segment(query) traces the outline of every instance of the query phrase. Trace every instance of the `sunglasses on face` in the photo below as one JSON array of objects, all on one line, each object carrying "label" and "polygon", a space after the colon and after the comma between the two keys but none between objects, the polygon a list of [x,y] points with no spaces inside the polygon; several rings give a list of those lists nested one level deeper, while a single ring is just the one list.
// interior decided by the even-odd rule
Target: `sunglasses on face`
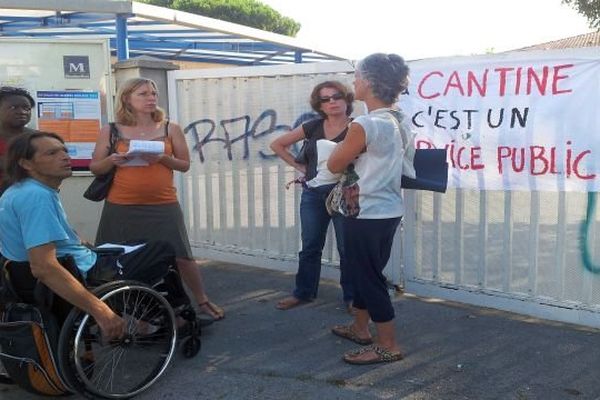
[{"label": "sunglasses on face", "polygon": [[326,103],[327,103],[331,101],[331,100],[335,101],[343,99],[345,96],[341,93],[336,93],[330,96],[323,96],[319,98],[321,104]]}]

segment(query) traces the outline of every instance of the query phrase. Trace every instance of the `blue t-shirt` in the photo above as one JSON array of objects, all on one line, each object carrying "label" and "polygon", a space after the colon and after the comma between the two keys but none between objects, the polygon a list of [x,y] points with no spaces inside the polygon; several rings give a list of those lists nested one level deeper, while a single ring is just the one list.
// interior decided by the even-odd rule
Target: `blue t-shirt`
[{"label": "blue t-shirt", "polygon": [[8,188],[0,198],[0,251],[5,258],[15,261],[28,261],[28,250],[38,246],[53,243],[56,247],[57,257],[72,255],[79,269],[85,273],[95,264],[97,256],[94,252],[82,245],[80,239],[67,221],[65,213],[56,190],[34,179],[29,178]]}]

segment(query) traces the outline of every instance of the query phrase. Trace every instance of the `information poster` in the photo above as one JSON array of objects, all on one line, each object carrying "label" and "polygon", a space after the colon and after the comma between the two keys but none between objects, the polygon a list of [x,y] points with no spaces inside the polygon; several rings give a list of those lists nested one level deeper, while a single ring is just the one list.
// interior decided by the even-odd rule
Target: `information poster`
[{"label": "information poster", "polygon": [[72,164],[75,169],[87,168],[90,162],[96,139],[99,133],[101,125],[101,114],[100,93],[96,91],[37,91],[37,114],[39,130],[57,133],[65,140],[72,160]]}]

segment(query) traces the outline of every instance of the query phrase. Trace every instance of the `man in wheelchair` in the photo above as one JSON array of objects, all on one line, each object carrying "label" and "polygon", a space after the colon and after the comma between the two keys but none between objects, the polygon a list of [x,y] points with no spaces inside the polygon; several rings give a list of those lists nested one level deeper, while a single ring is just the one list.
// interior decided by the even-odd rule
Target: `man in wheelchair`
[{"label": "man in wheelchair", "polygon": [[[51,291],[74,307],[80,314],[77,322],[66,320],[65,325],[72,324],[73,336],[64,340],[77,347],[79,337],[80,357],[73,363],[72,350],[65,351],[71,359],[76,378],[78,370],[83,386],[91,387],[92,394],[113,398],[116,394],[94,386],[92,380],[102,380],[97,370],[93,379],[85,370],[81,355],[90,352],[94,328],[99,330],[96,335],[102,337],[97,346],[109,346],[105,350],[109,352],[115,348],[130,349],[133,342],[142,344],[140,337],[171,326],[161,322],[170,318],[174,323],[170,351],[174,345],[176,328],[182,325],[192,326],[190,337],[196,338],[196,349],[186,351],[189,357],[199,351],[199,326],[177,275],[176,284],[164,285],[165,278],[172,270],[176,254],[166,242],[150,242],[134,247],[126,254],[120,251],[95,251],[85,246],[68,222],[59,197],[59,188],[63,180],[72,174],[69,154],[62,138],[53,133],[33,132],[16,138],[10,145],[6,159],[6,171],[9,187],[0,198],[0,252],[10,262],[13,276],[21,276],[28,263],[31,275]],[[153,286],[162,281],[158,289],[150,291],[142,286],[129,285],[126,289],[134,292],[127,292],[108,283],[108,289],[95,293],[89,288],[116,280],[137,281]],[[66,257],[73,260],[77,270],[71,272],[58,261]],[[163,307],[164,300],[158,299],[165,291],[171,307]],[[125,397],[138,393],[127,387],[123,392]],[[174,314],[172,308],[185,309],[186,313]],[[72,389],[79,390],[73,382],[68,382]],[[92,317],[86,321],[85,313]],[[112,382],[108,387],[113,388],[116,383]],[[162,349],[159,356],[165,358]]]}]

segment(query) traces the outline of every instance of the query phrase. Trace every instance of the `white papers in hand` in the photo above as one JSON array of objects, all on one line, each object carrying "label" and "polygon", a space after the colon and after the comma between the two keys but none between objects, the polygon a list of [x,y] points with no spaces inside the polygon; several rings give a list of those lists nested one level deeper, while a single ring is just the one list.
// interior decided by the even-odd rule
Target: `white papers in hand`
[{"label": "white papers in hand", "polygon": [[129,160],[122,164],[122,166],[146,166],[150,164],[140,157],[145,154],[154,154],[158,155],[164,153],[164,142],[160,141],[136,140],[130,140],[128,152],[126,154]]}]

